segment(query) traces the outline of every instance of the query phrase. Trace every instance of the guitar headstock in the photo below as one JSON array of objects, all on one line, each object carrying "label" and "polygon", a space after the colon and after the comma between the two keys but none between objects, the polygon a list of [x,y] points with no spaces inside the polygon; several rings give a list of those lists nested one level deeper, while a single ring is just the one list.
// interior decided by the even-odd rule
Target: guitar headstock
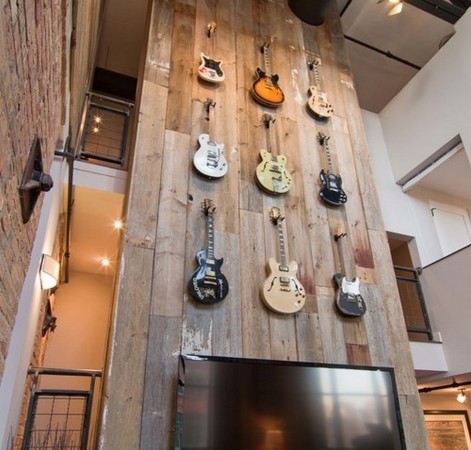
[{"label": "guitar headstock", "polygon": [[321,64],[321,59],[318,57],[316,57],[312,60],[307,60],[307,63],[309,70],[313,70],[320,66],[322,63]]},{"label": "guitar headstock", "polygon": [[212,35],[216,30],[217,25],[216,22],[212,21],[207,24],[207,32],[208,38],[211,38]]},{"label": "guitar headstock", "polygon": [[263,114],[262,119],[262,123],[266,126],[264,127],[269,128],[271,123],[274,123],[276,119],[271,115],[269,114]]},{"label": "guitar headstock", "polygon": [[337,226],[336,232],[334,235],[334,240],[337,241],[341,238],[346,236],[348,234],[343,230],[343,226],[340,222]]},{"label": "guitar headstock", "polygon": [[282,221],[283,221],[285,217],[281,215],[281,212],[279,208],[277,207],[272,207],[269,213],[272,220],[276,225]]},{"label": "guitar headstock", "polygon": [[330,136],[328,136],[324,133],[319,131],[317,136],[318,140],[321,145],[327,145],[327,143],[330,138]]},{"label": "guitar headstock", "polygon": [[214,213],[216,209],[216,207],[213,200],[205,198],[201,204],[201,207],[207,215],[209,213]]}]

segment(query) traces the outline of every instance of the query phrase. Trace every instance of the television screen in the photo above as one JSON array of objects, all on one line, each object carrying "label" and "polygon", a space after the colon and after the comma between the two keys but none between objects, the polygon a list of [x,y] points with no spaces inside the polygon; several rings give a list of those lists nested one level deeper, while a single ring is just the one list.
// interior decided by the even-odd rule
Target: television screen
[{"label": "television screen", "polygon": [[393,369],[389,368],[348,366],[207,356],[180,355],[175,449],[180,450],[331,450],[357,449],[366,450],[404,450],[405,446]]}]

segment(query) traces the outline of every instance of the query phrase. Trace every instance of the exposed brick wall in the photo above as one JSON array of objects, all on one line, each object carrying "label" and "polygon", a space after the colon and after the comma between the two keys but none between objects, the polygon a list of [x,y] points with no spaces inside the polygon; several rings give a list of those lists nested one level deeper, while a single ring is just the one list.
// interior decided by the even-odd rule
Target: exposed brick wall
[{"label": "exposed brick wall", "polygon": [[0,178],[0,381],[2,376],[25,274],[30,260],[30,254],[37,229],[39,213],[45,194],[41,194],[30,221],[26,224],[22,223],[18,188],[33,137],[36,133],[41,140],[44,169],[48,172],[61,131],[65,101],[63,97],[63,68],[65,17],[65,0],[34,1],[26,0],[0,0]]}]

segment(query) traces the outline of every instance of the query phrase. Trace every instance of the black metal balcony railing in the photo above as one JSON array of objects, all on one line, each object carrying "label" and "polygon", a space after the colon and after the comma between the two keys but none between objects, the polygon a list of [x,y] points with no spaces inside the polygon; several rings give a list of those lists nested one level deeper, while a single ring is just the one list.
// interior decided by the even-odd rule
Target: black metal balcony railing
[{"label": "black metal balcony railing", "polygon": [[424,297],[419,278],[422,269],[415,269],[410,267],[394,266],[399,293],[409,338],[412,341],[432,341],[433,337]]},{"label": "black metal balcony railing", "polygon": [[131,112],[134,106],[133,103],[110,97],[94,93],[88,93],[81,128],[79,134],[78,157],[83,160],[95,160],[99,162],[103,162],[113,166],[124,168],[126,160],[126,151]]},{"label": "black metal balcony railing", "polygon": [[[97,377],[101,377],[101,371],[93,370],[73,370],[42,368],[31,368],[28,373],[33,376],[31,394],[25,426],[21,450],[47,449],[76,450],[86,450],[93,447],[88,444],[93,438],[90,433],[93,399]],[[65,384],[76,386],[86,385],[86,389],[62,389],[56,388],[52,389],[39,387],[43,376],[56,376],[53,383],[55,387],[64,385],[64,378],[68,380]]]}]

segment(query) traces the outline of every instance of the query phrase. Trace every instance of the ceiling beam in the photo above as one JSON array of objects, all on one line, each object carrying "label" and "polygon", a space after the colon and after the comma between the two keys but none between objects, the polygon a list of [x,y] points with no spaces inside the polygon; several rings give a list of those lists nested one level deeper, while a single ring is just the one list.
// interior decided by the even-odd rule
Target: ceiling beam
[{"label": "ceiling beam", "polygon": [[443,0],[404,0],[404,2],[412,5],[436,17],[446,21],[452,24],[456,23],[461,16],[465,13],[466,9],[461,8]]}]

